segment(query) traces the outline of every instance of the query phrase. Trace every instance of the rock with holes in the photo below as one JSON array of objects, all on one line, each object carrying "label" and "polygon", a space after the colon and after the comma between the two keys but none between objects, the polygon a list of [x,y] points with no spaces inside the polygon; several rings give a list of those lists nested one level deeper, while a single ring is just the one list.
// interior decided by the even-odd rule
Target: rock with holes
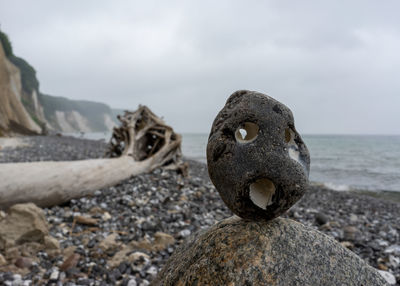
[{"label": "rock with holes", "polygon": [[369,286],[386,285],[384,280],[376,270],[368,265],[355,254],[343,247],[331,237],[325,235],[320,232],[289,219],[278,218],[270,221],[246,221],[236,217],[231,217],[193,236],[180,248],[176,250],[152,284],[153,285],[273,285],[277,286],[296,285],[360,285]]},{"label": "rock with holes", "polygon": [[216,187],[226,205],[237,215],[247,220],[270,220],[280,215],[290,208],[305,192],[307,187],[310,161],[309,153],[306,146],[295,128],[293,115],[289,108],[269,96],[257,92],[247,91],[237,91],[229,97],[224,107],[219,113],[213,123],[207,146],[207,159],[210,178]]}]

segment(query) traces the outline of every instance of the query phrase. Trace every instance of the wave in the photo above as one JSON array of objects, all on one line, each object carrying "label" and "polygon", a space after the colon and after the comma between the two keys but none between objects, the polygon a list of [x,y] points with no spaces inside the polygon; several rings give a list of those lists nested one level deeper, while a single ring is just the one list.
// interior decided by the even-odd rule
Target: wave
[{"label": "wave", "polygon": [[373,189],[362,189],[354,187],[348,185],[331,183],[332,182],[311,182],[311,185],[321,186],[330,190],[341,192],[352,192],[373,197],[387,200],[391,201],[400,202],[400,191],[384,190],[380,189],[380,190],[376,189],[372,190]]},{"label": "wave", "polygon": [[321,184],[327,188],[336,191],[350,191],[353,189],[349,186],[344,184],[338,184],[330,182],[325,182]]}]

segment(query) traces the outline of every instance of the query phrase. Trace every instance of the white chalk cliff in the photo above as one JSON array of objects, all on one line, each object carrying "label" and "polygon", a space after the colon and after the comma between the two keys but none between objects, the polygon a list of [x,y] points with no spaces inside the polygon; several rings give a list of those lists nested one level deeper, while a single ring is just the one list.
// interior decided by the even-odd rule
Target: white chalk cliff
[{"label": "white chalk cliff", "polygon": [[[11,46],[8,42],[8,53],[5,52],[5,47],[0,41],[0,136],[12,136],[18,134],[39,134],[47,131],[58,132],[101,132],[110,131],[116,124],[111,108],[104,104],[95,102],[85,101],[70,100],[66,98],[47,95],[42,94],[39,90],[39,83],[37,79],[35,70],[24,59],[13,56]],[[2,41],[8,41],[7,36],[0,31]]]},{"label": "white chalk cliff", "polygon": [[41,128],[31,117],[22,103],[21,99],[22,89],[20,70],[6,58],[2,45],[0,45],[0,133],[8,134],[12,134],[13,130],[24,130],[28,133],[41,133]]}]

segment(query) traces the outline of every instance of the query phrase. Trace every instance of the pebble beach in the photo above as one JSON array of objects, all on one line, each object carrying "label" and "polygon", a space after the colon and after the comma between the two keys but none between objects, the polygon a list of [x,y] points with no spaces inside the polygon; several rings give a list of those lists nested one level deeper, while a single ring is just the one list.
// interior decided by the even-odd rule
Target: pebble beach
[{"label": "pebble beach", "polygon": [[[53,249],[44,248],[36,245],[38,252],[16,247],[0,252],[0,285],[149,285],[174,251],[186,238],[200,230],[210,227],[222,219],[232,216],[232,212],[227,208],[209,179],[206,164],[188,159],[184,159],[189,165],[189,176],[185,177],[172,171],[158,169],[150,173],[137,176],[124,181],[115,186],[99,190],[92,196],[70,201],[63,205],[43,209],[51,236],[58,241]],[[369,264],[391,279],[395,279],[395,285],[400,285],[400,203],[353,192],[340,192],[331,190],[321,185],[311,183],[304,197],[291,208],[284,216],[314,228],[337,240],[345,247],[356,253]],[[106,142],[63,136],[40,136],[23,138],[24,145],[14,148],[8,146],[0,149],[0,163],[15,162],[51,161],[78,160],[103,157],[106,149]],[[6,217],[6,212],[0,212],[0,221]]]}]

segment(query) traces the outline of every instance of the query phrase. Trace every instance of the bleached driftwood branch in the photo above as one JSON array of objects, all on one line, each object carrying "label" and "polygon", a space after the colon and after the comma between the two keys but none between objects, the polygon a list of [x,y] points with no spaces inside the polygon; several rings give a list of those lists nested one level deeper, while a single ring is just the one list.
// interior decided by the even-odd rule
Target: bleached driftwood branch
[{"label": "bleached driftwood branch", "polygon": [[124,115],[118,117],[122,125],[114,128],[107,153],[108,158],[58,162],[49,161],[45,162],[11,163],[0,164],[0,209],[5,209],[12,205],[17,203],[32,202],[39,206],[44,207],[61,204],[75,198],[79,198],[88,195],[101,188],[113,185],[132,176],[151,171],[159,167],[178,170],[185,175],[188,167],[181,161],[181,135],[177,134],[148,108],[144,106],[140,106],[135,112],[125,111]]}]

